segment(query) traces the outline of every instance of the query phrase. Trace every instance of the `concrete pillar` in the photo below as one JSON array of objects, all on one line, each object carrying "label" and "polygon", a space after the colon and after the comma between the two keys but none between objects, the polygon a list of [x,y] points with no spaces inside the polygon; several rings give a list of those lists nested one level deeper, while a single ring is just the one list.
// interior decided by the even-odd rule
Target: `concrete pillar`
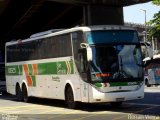
[{"label": "concrete pillar", "polygon": [[153,36],[152,38],[152,47],[155,54],[155,44]]},{"label": "concrete pillar", "polygon": [[84,6],[84,14],[83,12],[84,24],[87,25],[113,25],[111,24],[116,25],[124,25],[123,12],[123,7],[111,6],[95,5],[86,5],[88,6]]}]

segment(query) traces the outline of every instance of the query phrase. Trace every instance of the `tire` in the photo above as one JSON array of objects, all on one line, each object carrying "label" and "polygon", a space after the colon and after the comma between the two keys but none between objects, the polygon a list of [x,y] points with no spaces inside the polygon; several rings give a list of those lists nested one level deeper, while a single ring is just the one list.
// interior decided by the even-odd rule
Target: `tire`
[{"label": "tire", "polygon": [[111,102],[111,106],[114,108],[119,108],[122,104],[122,102]]},{"label": "tire", "polygon": [[74,97],[73,92],[71,87],[70,86],[68,87],[67,88],[65,92],[65,101],[68,107],[68,108],[72,109],[76,108],[77,103],[74,101]]},{"label": "tire", "polygon": [[22,101],[22,93],[21,89],[19,85],[16,85],[16,96],[18,101]]},{"label": "tire", "polygon": [[8,95],[10,94],[6,91],[4,91],[0,94],[4,95]]},{"label": "tire", "polygon": [[29,100],[28,94],[27,90],[26,85],[23,85],[22,90],[22,97],[24,102],[28,102]]}]

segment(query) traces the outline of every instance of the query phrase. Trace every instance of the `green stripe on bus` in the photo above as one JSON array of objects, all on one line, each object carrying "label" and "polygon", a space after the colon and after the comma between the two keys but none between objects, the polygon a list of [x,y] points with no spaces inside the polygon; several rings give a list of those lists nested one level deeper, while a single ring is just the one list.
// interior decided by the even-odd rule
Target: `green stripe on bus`
[{"label": "green stripe on bus", "polygon": [[102,83],[95,83],[95,86],[99,88],[102,87]]},{"label": "green stripe on bus", "polygon": [[5,69],[6,75],[22,75],[22,65],[14,65],[10,66],[6,66],[5,68],[7,69]]},{"label": "green stripe on bus", "polygon": [[33,75],[33,71],[32,66],[31,64],[28,64],[29,74],[29,75]]},{"label": "green stripe on bus", "polygon": [[110,85],[110,87],[119,86],[128,86],[128,82],[111,82]]},{"label": "green stripe on bus", "polygon": [[[38,64],[38,75],[44,75],[57,74],[62,75],[67,74],[68,69],[66,63],[67,62],[62,61],[64,62],[56,62],[46,63],[42,63]],[[70,61],[71,70],[71,74],[75,73],[74,72],[73,61]]]},{"label": "green stripe on bus", "polygon": [[22,75],[23,73],[23,69],[22,65],[18,65],[19,71],[19,75]]},{"label": "green stripe on bus", "polygon": [[36,76],[31,76],[32,80],[32,86],[34,86],[35,88],[36,84]]},{"label": "green stripe on bus", "polygon": [[53,74],[60,74],[58,75],[63,74],[67,74],[68,69],[66,63],[67,62],[57,62],[56,65],[57,70],[56,73]]},{"label": "green stripe on bus", "polygon": [[74,74],[74,70],[73,61],[69,61],[71,68],[71,74]]},{"label": "green stripe on bus", "polygon": [[110,85],[110,87],[123,86],[129,86],[138,85],[143,82],[141,81],[134,81],[136,82],[132,81],[134,82],[113,82],[109,83]]},{"label": "green stripe on bus", "polygon": [[[71,72],[68,74],[74,74],[74,68],[73,61],[68,61],[68,62],[70,65],[69,69],[66,64],[66,61],[61,61],[59,62],[54,62],[42,63],[38,63],[37,66],[38,71],[38,75],[49,75],[53,74],[66,75],[69,70]],[[22,75],[23,71],[22,65],[15,65],[11,66],[7,66],[5,67],[6,69],[6,75]],[[28,64],[29,74],[29,75],[33,75],[33,71],[32,64]]]},{"label": "green stripe on bus", "polygon": [[[134,81],[136,82],[132,81],[134,82],[113,82],[107,83],[110,85],[106,87],[111,87],[124,86],[129,86],[138,85],[142,83],[142,81]],[[95,83],[94,85],[99,88],[102,87],[104,87],[104,83]]]},{"label": "green stripe on bus", "polygon": [[44,75],[55,74],[56,72],[56,64],[54,63],[42,63],[38,64],[38,75]]}]

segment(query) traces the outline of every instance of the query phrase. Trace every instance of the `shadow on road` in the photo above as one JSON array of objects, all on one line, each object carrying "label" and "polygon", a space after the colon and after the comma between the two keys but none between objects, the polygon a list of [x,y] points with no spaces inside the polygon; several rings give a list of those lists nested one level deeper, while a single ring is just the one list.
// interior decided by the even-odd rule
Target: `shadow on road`
[{"label": "shadow on road", "polygon": [[[122,113],[128,114],[135,113],[133,114],[148,115],[160,115],[160,93],[149,92],[151,93],[146,92],[145,94],[145,98],[141,100],[137,100],[125,102],[120,107],[114,108],[108,103],[98,104],[91,104],[83,103],[85,104],[79,103],[79,106],[75,109],[78,110],[91,113],[94,112],[101,112],[106,111]],[[29,103],[33,104],[49,106],[57,107],[62,108],[67,108],[64,101],[60,100],[47,99],[37,98],[32,98]],[[6,100],[17,101],[15,96],[9,95],[0,95],[0,99]]]}]

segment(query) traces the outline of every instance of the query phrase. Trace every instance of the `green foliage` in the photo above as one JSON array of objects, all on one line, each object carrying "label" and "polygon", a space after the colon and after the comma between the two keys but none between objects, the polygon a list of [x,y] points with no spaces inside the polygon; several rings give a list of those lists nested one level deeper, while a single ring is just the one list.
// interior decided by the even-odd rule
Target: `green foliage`
[{"label": "green foliage", "polygon": [[158,6],[160,6],[160,0],[153,0],[152,3]]},{"label": "green foliage", "polygon": [[[157,13],[155,13],[153,19],[148,22],[148,23],[146,24],[151,25],[151,29],[149,31],[149,36],[151,37],[158,38],[159,40],[160,36],[160,11]],[[152,3],[159,6],[160,4],[160,0],[153,0]]]}]

